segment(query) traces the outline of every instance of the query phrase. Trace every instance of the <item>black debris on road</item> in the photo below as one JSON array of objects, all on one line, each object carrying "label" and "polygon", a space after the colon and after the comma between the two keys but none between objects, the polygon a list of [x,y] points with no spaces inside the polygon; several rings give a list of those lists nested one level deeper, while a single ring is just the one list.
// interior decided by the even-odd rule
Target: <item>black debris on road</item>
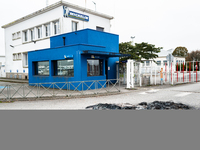
[{"label": "black debris on road", "polygon": [[167,102],[159,101],[155,101],[151,103],[143,102],[136,105],[128,104],[130,103],[120,104],[103,104],[99,103],[99,104],[86,107],[86,109],[99,110],[188,110],[193,109],[193,107],[180,103],[176,103],[172,101],[165,101]]}]

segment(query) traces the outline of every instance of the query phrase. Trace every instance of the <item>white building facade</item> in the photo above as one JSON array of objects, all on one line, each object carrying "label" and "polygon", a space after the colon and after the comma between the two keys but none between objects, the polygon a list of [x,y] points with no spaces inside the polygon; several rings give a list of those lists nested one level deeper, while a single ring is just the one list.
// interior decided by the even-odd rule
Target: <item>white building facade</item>
[{"label": "white building facade", "polygon": [[1,56],[0,54],[0,79],[2,77],[6,77],[5,66],[5,56]]},{"label": "white building facade", "polygon": [[[167,51],[162,50],[161,52],[157,54],[158,56],[158,57],[154,59],[154,61],[150,59],[151,60],[148,60],[142,59],[144,63],[143,62],[143,67],[157,67],[157,68],[159,71],[162,67],[164,71],[166,65],[168,69],[170,65],[171,66],[170,64],[169,66],[169,61],[167,59],[167,55],[169,55],[169,52]],[[172,64],[172,70],[175,70],[175,67],[177,63],[179,64],[183,64],[185,62],[185,58],[183,57],[173,57]]]},{"label": "white building facade", "polygon": [[56,3],[38,11],[17,20],[3,26],[1,27],[5,29],[5,73],[7,78],[28,79],[28,57],[27,52],[35,50],[50,48],[50,37],[61,34],[75,31],[88,28],[101,31],[110,32],[110,22],[113,17],[82,7],[63,1],[60,1]]}]

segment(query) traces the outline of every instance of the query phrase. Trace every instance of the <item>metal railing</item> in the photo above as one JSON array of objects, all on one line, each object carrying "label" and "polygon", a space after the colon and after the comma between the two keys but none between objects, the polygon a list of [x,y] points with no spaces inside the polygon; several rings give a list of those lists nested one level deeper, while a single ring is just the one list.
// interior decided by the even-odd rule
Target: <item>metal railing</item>
[{"label": "metal railing", "polygon": [[65,97],[76,96],[85,95],[102,94],[106,93],[119,92],[121,91],[120,80],[118,79],[114,79],[110,80],[102,80],[82,81],[65,82],[45,83],[38,83],[22,84],[21,85],[17,84],[6,85],[1,89],[0,90],[0,99],[20,99],[38,98],[42,98],[47,97],[45,98],[52,97]]}]

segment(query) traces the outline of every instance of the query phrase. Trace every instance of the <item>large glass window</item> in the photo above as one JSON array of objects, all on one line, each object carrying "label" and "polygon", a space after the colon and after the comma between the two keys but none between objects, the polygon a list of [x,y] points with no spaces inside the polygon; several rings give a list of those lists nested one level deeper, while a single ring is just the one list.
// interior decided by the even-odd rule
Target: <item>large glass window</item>
[{"label": "large glass window", "polygon": [[57,65],[56,63],[57,67],[55,69],[55,75],[60,76],[66,76],[73,77],[74,75],[74,62],[71,58],[70,60],[61,60],[57,61]]},{"label": "large glass window", "polygon": [[89,59],[87,61],[87,76],[99,76],[103,75],[103,60],[99,60]]},{"label": "large glass window", "polygon": [[49,75],[49,61],[44,61],[42,62],[37,62],[37,70],[36,74],[39,75]]}]

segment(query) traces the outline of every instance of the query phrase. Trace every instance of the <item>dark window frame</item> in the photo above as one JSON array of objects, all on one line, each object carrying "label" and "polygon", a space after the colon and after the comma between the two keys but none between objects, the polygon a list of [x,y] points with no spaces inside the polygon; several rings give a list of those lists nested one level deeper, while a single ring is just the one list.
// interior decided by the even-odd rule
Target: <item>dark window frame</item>
[{"label": "dark window frame", "polygon": [[[88,57],[87,62],[87,77],[94,77],[103,76],[104,74],[103,70],[104,66],[103,68],[104,64],[104,63],[103,59],[89,59]],[[88,72],[88,60],[98,60],[99,62],[98,67],[99,65],[99,75],[97,75],[94,73],[96,75],[88,75],[92,73]]]},{"label": "dark window frame", "polygon": [[[33,75],[36,76],[50,76],[50,64],[48,60],[46,61],[39,61],[33,62]],[[48,75],[46,74],[40,74],[38,73],[39,69],[38,63],[40,63],[41,62],[48,62],[49,66],[49,72],[48,70],[49,74]]]},{"label": "dark window frame", "polygon": [[[74,77],[74,63],[74,59],[63,59],[59,60],[54,60],[52,61],[53,67],[53,74],[52,72],[53,76],[60,77]],[[58,75],[58,61],[67,61],[68,60],[73,60],[73,70],[72,74],[73,74],[72,76],[66,75]],[[65,69],[68,70],[70,69]]]},{"label": "dark window frame", "polygon": [[102,27],[96,26],[96,30],[99,31],[104,32],[104,28]]}]

